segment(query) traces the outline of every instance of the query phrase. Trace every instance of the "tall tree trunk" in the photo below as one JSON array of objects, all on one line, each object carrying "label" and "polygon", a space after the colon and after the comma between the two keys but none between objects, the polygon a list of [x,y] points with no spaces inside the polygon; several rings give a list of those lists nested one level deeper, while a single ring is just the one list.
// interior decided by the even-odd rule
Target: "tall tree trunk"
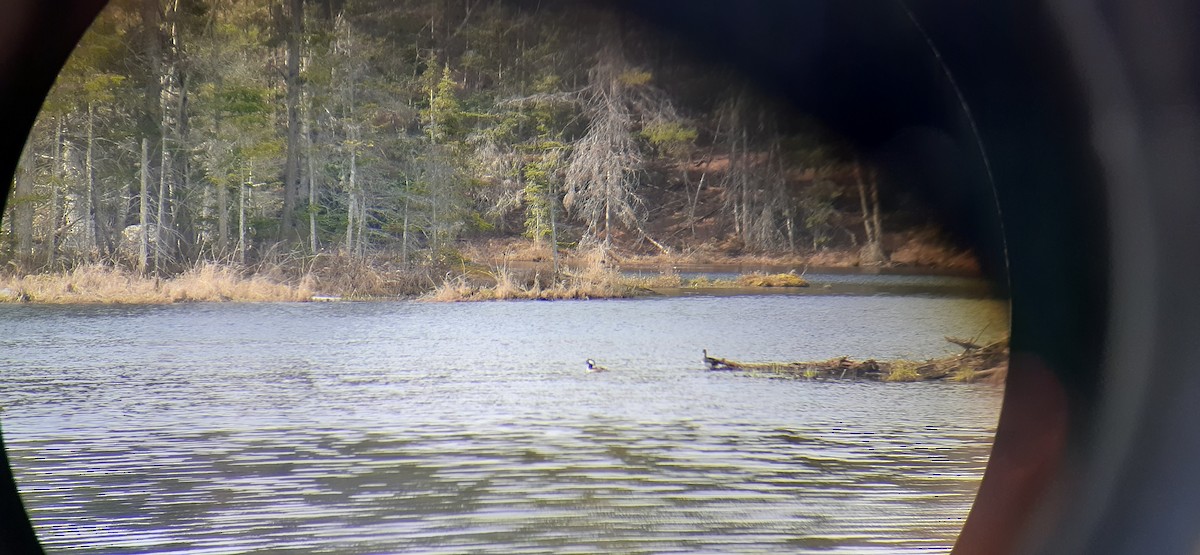
[{"label": "tall tree trunk", "polygon": [[[192,258],[193,248],[196,243],[194,222],[192,218],[193,214],[183,202],[172,202],[169,218],[174,225],[175,232],[172,250],[180,263],[188,263]],[[168,195],[173,199],[185,199],[187,192],[191,191],[191,180],[189,170],[189,158],[185,155],[178,160],[180,176],[182,180],[177,191],[171,191]]]},{"label": "tall tree trunk", "polygon": [[317,218],[317,184],[312,151],[313,141],[311,132],[306,133],[307,141],[306,156],[308,169],[307,174],[308,209],[309,237],[310,249],[313,254],[317,253],[319,249]]},{"label": "tall tree trunk", "polygon": [[252,172],[245,182],[240,184],[239,189],[239,216],[238,220],[239,230],[239,238],[237,247],[239,264],[243,266],[246,264],[246,252],[247,248],[246,239],[246,203],[247,189],[252,185]]},{"label": "tall tree trunk", "polygon": [[301,133],[304,139],[306,170],[303,180],[305,192],[307,196],[308,241],[310,252],[316,254],[319,248],[319,242],[317,222],[317,187],[314,157],[313,158],[314,133],[312,120],[311,95],[305,94],[301,102],[301,121],[302,125]]},{"label": "tall tree trunk", "polygon": [[[148,136],[152,137],[157,132],[161,138],[162,112],[162,36],[161,32],[162,16],[161,0],[140,0],[139,11],[142,28],[142,56],[145,60],[147,74],[150,78],[145,79],[145,88],[139,126],[144,138]],[[146,180],[152,179],[148,173],[152,167],[148,160],[142,166],[142,171],[147,173]],[[142,234],[148,233],[148,229],[144,226],[149,222],[142,220]],[[141,267],[145,270],[145,263]]]},{"label": "tall tree trunk", "polygon": [[158,275],[166,263],[162,259],[167,255],[165,251],[164,230],[169,224],[166,219],[167,208],[169,196],[168,191],[168,180],[170,157],[164,136],[161,150],[159,179],[158,200],[155,225],[154,265],[153,263],[154,274]]},{"label": "tall tree trunk", "polygon": [[439,198],[431,197],[431,215],[430,228],[432,232],[430,245],[436,258],[440,252],[440,245],[439,241],[440,235],[440,226],[439,209],[441,201]]},{"label": "tall tree trunk", "polygon": [[358,230],[356,234],[357,250],[357,256],[364,259],[368,240],[366,232],[367,210],[367,200],[365,191],[361,193],[358,205],[359,213],[357,220]]},{"label": "tall tree trunk", "polygon": [[862,217],[862,221],[864,228],[866,239],[866,243],[870,244],[876,241],[868,204],[866,187],[862,175],[861,163],[855,162],[854,172],[857,188],[859,193]]},{"label": "tall tree trunk", "polygon": [[556,198],[552,187],[548,187],[547,193],[549,206],[550,225],[551,235],[551,244],[553,267],[553,279],[556,283],[560,274],[559,256],[557,236],[556,211]]},{"label": "tall tree trunk", "polygon": [[[224,258],[230,254],[230,189],[229,184],[223,180],[216,185],[217,238],[215,251],[219,257]],[[221,115],[218,111],[213,113],[214,129],[221,129]]]},{"label": "tall tree trunk", "polygon": [[16,261],[23,271],[31,270],[33,263],[34,185],[35,167],[32,141],[28,141],[22,152],[12,198],[12,205],[13,221],[11,229],[17,240]]},{"label": "tall tree trunk", "polygon": [[303,31],[303,0],[288,0],[288,27],[286,31],[286,41],[287,57],[285,78],[286,90],[287,134],[286,157],[284,172],[284,198],[281,225],[282,240],[291,242],[299,240],[299,231],[296,224],[295,215],[300,179],[300,128],[299,105],[301,84],[299,79],[301,38]]},{"label": "tall tree trunk", "polygon": [[[611,202],[607,200],[605,201],[604,216],[604,244],[606,252],[611,243],[610,222]],[[605,198],[611,198],[607,193]]]},{"label": "tall tree trunk", "polygon": [[138,265],[139,273],[143,275],[147,274],[149,243],[149,209],[148,186],[149,155],[147,138],[143,137],[141,143],[139,205],[139,254]]},{"label": "tall tree trunk", "polygon": [[65,124],[62,117],[56,118],[51,188],[50,209],[47,228],[47,237],[48,265],[51,270],[55,269],[57,262],[57,256],[59,241],[59,228],[61,224],[60,199],[60,192],[66,172],[66,163],[63,154],[63,132]]},{"label": "tall tree trunk", "polygon": [[406,194],[404,201],[404,211],[402,237],[402,263],[407,268],[409,260],[408,258],[409,240],[409,219],[410,201],[409,194]]},{"label": "tall tree trunk", "polygon": [[167,218],[172,196],[170,192],[174,190],[174,181],[172,173],[171,153],[168,143],[172,135],[172,125],[178,123],[171,109],[170,97],[182,95],[177,89],[178,27],[176,21],[178,10],[178,0],[169,0],[165,9],[162,22],[165,27],[165,59],[160,61],[159,132],[160,141],[158,202],[155,222],[154,273],[158,275],[165,270],[166,258],[172,254],[168,252],[164,234],[172,230],[174,224]]},{"label": "tall tree trunk", "polygon": [[742,220],[740,226],[742,233],[742,240],[744,245],[750,246],[751,240],[751,228],[750,215],[751,211],[750,198],[750,161],[748,151],[748,131],[744,123],[741,128],[742,141],[742,147],[741,162],[742,170],[740,175],[741,209],[740,213]]},{"label": "tall tree trunk", "polygon": [[[190,144],[190,122],[188,112],[189,93],[188,95],[189,75],[182,67],[178,73],[178,101],[175,109],[177,148],[182,154],[177,158],[179,180],[176,182],[179,190],[171,190],[171,199],[188,199],[193,191],[193,185],[191,171],[191,156],[186,154]],[[174,224],[176,232],[173,250],[181,262],[188,262],[198,257],[199,234],[196,229],[194,208],[183,202],[172,202],[170,219]]]},{"label": "tall tree trunk", "polygon": [[[351,255],[355,252],[355,219],[357,215],[357,203],[362,201],[358,198],[357,179],[357,167],[356,146],[352,142],[352,147],[350,153],[350,165],[348,182],[349,196],[347,211],[346,248],[347,253]],[[357,137],[352,135],[352,141],[356,142]]]},{"label": "tall tree trunk", "polygon": [[228,253],[229,247],[229,192],[227,184],[222,184],[217,186],[218,237],[218,253],[223,257]]},{"label": "tall tree trunk", "polygon": [[97,257],[103,257],[105,251],[104,246],[103,229],[100,223],[100,217],[99,196],[96,185],[94,166],[94,106],[93,102],[88,102],[86,110],[87,114],[85,155],[85,176],[87,203],[87,232],[92,239]]},{"label": "tall tree trunk", "polygon": [[873,227],[876,241],[882,251],[882,233],[877,172],[873,167],[870,172],[871,177],[870,186],[872,209],[872,215]]},{"label": "tall tree trunk", "polygon": [[794,207],[789,206],[786,213],[786,229],[789,248],[790,252],[796,252],[795,231],[795,211]]},{"label": "tall tree trunk", "polygon": [[868,190],[862,175],[863,171],[861,163],[856,161],[854,171],[859,192],[863,223],[866,234],[866,243],[860,251],[859,256],[859,265],[872,266],[880,265],[886,262],[886,256],[882,248],[880,229],[879,203],[877,187],[873,180],[870,193],[872,206],[868,206]]}]

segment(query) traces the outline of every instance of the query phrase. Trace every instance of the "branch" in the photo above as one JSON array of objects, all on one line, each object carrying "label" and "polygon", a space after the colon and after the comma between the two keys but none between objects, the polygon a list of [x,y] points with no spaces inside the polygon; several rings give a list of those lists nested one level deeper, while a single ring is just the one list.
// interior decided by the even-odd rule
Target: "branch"
[{"label": "branch", "polygon": [[558,102],[581,103],[580,95],[591,87],[590,86],[576,91],[571,91],[555,93],[537,93],[530,95],[519,97],[515,97],[498,101],[497,105],[503,106],[514,105],[522,105],[528,102]]}]

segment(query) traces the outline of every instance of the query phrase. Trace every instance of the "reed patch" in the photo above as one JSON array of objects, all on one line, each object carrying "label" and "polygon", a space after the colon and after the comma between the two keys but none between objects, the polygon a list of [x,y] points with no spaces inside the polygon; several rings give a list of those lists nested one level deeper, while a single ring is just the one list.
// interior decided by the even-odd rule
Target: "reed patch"
[{"label": "reed patch", "polygon": [[210,302],[233,301],[245,302],[296,301],[308,300],[314,294],[305,284],[276,281],[261,275],[247,276],[235,268],[221,264],[203,263],[171,279],[142,276],[119,267],[94,264],[82,266],[62,273],[0,277],[0,289],[12,294],[0,296],[0,300],[54,304],[163,304],[179,302]]}]

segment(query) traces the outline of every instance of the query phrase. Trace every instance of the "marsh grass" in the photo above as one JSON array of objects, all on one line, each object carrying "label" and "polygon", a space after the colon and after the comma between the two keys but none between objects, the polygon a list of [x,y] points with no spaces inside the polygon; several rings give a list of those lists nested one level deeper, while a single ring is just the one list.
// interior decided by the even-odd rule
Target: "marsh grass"
[{"label": "marsh grass", "polygon": [[918,371],[919,363],[913,361],[903,360],[895,360],[890,363],[888,370],[882,377],[882,381],[893,382],[912,382],[921,380],[922,377]]},{"label": "marsh grass", "polygon": [[243,302],[296,301],[309,300],[313,294],[308,285],[302,282],[295,285],[271,279],[262,275],[247,277],[235,267],[205,262],[173,278],[157,278],[140,276],[123,268],[94,264],[79,267],[64,273],[0,277],[0,288],[15,292],[10,297],[24,301],[51,304],[160,304],[183,302],[239,301]]},{"label": "marsh grass", "polygon": [[390,261],[382,257],[372,259],[348,256],[340,254],[321,254],[307,259],[303,266],[286,269],[287,273],[303,276],[300,282],[318,293],[353,298],[375,298],[417,295],[428,291],[435,283],[429,272],[410,268],[396,261]]},{"label": "marsh grass", "polygon": [[581,267],[572,272],[565,272],[557,279],[551,278],[543,285],[541,275],[536,275],[530,280],[519,279],[516,274],[502,265],[481,274],[466,272],[447,277],[431,291],[420,297],[424,301],[443,302],[500,300],[559,300],[621,298],[646,294],[649,290],[621,275],[619,271],[608,264],[602,254],[588,253],[581,261]]},{"label": "marsh grass", "polygon": [[167,294],[172,302],[215,301],[263,302],[276,301],[301,301],[308,300],[314,295],[307,283],[292,285],[273,280],[260,274],[246,277],[232,267],[213,264],[202,264],[176,277],[161,281],[161,287]]},{"label": "marsh grass", "polygon": [[476,288],[469,284],[466,280],[465,276],[459,276],[452,278],[448,278],[438,285],[432,290],[421,297],[422,300],[438,302],[452,302],[468,300],[475,300],[474,296],[476,292]]},{"label": "marsh grass", "polygon": [[793,273],[768,274],[756,272],[739,276],[736,280],[737,285],[748,287],[806,287],[810,284],[802,277]]},{"label": "marsh grass", "polygon": [[779,287],[806,287],[809,283],[802,277],[793,273],[775,274],[754,273],[739,276],[735,279],[713,279],[703,276],[684,280],[674,268],[668,268],[655,275],[625,275],[609,264],[598,249],[584,253],[575,259],[575,270],[563,272],[557,280],[551,279],[544,285],[537,277],[533,281],[520,279],[503,264],[484,271],[465,271],[446,277],[431,290],[421,296],[422,300],[444,302],[526,299],[554,300],[622,298],[655,294],[655,289],[700,288]]},{"label": "marsh grass", "polygon": [[622,278],[622,282],[626,285],[631,287],[652,288],[677,288],[685,286],[685,281],[675,269],[672,267],[662,270],[659,274],[655,275],[626,276]]},{"label": "marsh grass", "polygon": [[978,372],[974,369],[968,366],[965,366],[950,373],[947,377],[948,380],[957,382],[970,383],[975,382],[978,378]]}]

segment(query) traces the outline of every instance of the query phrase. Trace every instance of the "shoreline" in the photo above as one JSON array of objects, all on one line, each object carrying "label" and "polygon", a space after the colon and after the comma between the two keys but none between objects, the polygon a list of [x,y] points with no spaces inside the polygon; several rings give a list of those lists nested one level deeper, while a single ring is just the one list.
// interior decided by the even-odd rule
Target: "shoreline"
[{"label": "shoreline", "polygon": [[[993,287],[974,266],[893,264],[861,267],[848,251],[827,251],[815,256],[748,255],[716,251],[647,255],[631,254],[618,249],[582,251],[564,249],[560,254],[559,273],[554,277],[552,256],[547,246],[517,241],[494,240],[461,244],[461,257],[451,263],[435,267],[399,265],[393,255],[362,259],[323,253],[273,265],[261,264],[257,268],[207,262],[169,277],[142,276],[122,266],[94,263],[52,273],[0,275],[0,303],[105,305],[166,304],[193,302],[323,302],[413,300],[436,302],[507,300],[578,300],[702,294],[727,295],[774,293],[807,294],[939,294],[993,296]],[[807,276],[910,276],[970,280],[955,284],[873,284],[823,280],[809,288]]]},{"label": "shoreline", "polygon": [[[611,262],[626,270],[637,269],[734,267],[767,271],[771,273],[795,271],[849,272],[954,275],[969,277],[982,277],[982,272],[978,261],[970,251],[961,251],[940,244],[911,241],[891,252],[885,264],[864,266],[860,264],[858,248],[829,249],[805,254],[792,252],[747,253],[737,249],[731,250],[707,244],[696,245],[680,251],[647,253],[616,247],[610,248],[605,255]],[[460,250],[464,259],[491,266],[552,267],[553,255],[548,245],[539,245],[523,239],[486,239],[460,243]],[[571,249],[562,249],[559,254],[562,265],[588,264],[591,255]]]},{"label": "shoreline", "polygon": [[[204,302],[225,303],[284,302],[377,302],[400,301],[440,302],[478,302],[516,300],[590,300],[701,296],[787,295],[817,296],[859,295],[932,295],[974,298],[1000,298],[991,284],[976,277],[933,274],[903,274],[968,280],[961,283],[941,284],[900,283],[880,284],[845,282],[803,281],[803,285],[792,283],[750,283],[757,280],[789,280],[803,277],[793,274],[740,273],[731,278],[710,279],[706,277],[686,278],[670,272],[654,275],[615,274],[600,280],[566,278],[553,285],[541,286],[512,275],[496,280],[493,276],[460,274],[420,291],[379,294],[314,290],[309,283],[292,284],[259,276],[236,277],[231,269],[207,270],[209,279],[187,274],[176,278],[140,278],[119,270],[108,269],[100,272],[102,279],[96,280],[96,269],[89,268],[81,280],[79,272],[0,278],[0,304],[59,305],[160,305]],[[848,271],[840,275],[859,275]]]}]

